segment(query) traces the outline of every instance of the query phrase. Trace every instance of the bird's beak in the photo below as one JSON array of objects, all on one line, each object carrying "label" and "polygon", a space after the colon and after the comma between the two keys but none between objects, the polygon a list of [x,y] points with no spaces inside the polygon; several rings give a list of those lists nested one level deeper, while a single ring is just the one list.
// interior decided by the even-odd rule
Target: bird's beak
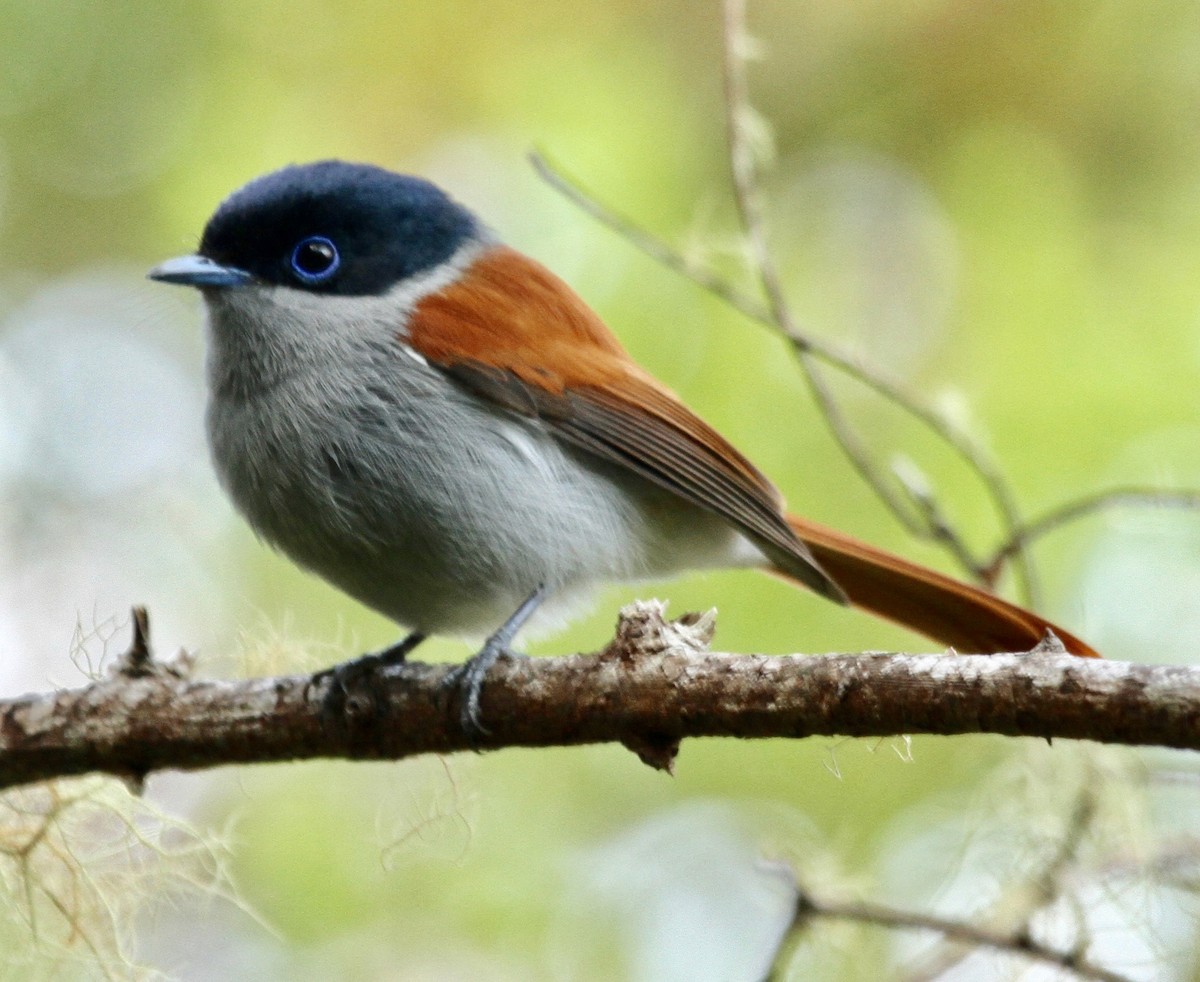
[{"label": "bird's beak", "polygon": [[224,266],[202,255],[188,255],[169,260],[157,266],[148,272],[147,277],[157,281],[203,288],[215,287],[222,288],[242,286],[252,281],[253,277],[249,272],[235,267]]}]

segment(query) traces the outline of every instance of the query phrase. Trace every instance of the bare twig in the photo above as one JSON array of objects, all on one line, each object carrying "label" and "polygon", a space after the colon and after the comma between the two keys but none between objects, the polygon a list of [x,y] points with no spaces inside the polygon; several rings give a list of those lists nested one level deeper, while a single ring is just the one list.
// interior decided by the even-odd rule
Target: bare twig
[{"label": "bare twig", "polygon": [[1200,510],[1200,491],[1162,489],[1142,487],[1124,487],[1098,492],[1070,501],[1051,510],[1036,519],[1019,524],[1010,531],[1009,538],[999,546],[985,565],[996,570],[1011,556],[1020,552],[1036,540],[1082,518],[1115,508],[1128,506],[1193,510]]},{"label": "bare twig", "polygon": [[[478,742],[481,749],[621,742],[656,767],[669,768],[682,739],[695,736],[790,737],[817,735],[878,736],[983,732],[1200,749],[1200,667],[1137,665],[1051,653],[996,655],[875,654],[778,657],[710,653],[705,647],[713,625],[707,618],[667,622],[658,604],[643,603],[624,610],[615,640],[600,654],[504,661],[491,670],[481,706],[489,733]],[[0,701],[0,787],[99,770],[137,779],[159,769],[198,769],[230,764],[333,757],[352,759],[397,759],[423,753],[448,753],[472,748],[443,684],[451,667],[417,663],[380,670],[366,678],[353,699],[331,700],[334,681],[327,673],[235,681],[191,680],[177,667],[157,667],[142,677],[118,674],[85,687]],[[336,716],[328,708],[334,700],[346,708]]]},{"label": "bare twig", "polygon": [[[946,544],[961,561],[970,555],[960,536],[944,521],[938,525],[928,524],[897,495],[838,410],[828,388],[807,356],[811,355],[834,366],[896,405],[942,439],[976,474],[987,489],[1008,533],[1019,521],[1015,499],[1005,477],[977,444],[937,413],[913,399],[909,393],[848,352],[801,329],[786,304],[766,245],[751,148],[743,133],[743,122],[752,115],[745,79],[743,50],[745,46],[744,2],[726,4],[725,54],[726,112],[731,161],[740,213],[769,306],[752,300],[716,272],[692,260],[638,224],[605,205],[539,151],[531,160],[541,176],[578,206],[661,264],[683,275],[749,317],[784,334],[793,346],[831,430],[855,467],[910,533]],[[1018,545],[1012,554],[1017,563],[1018,583],[1027,599],[1036,596],[1034,573]],[[977,563],[964,563],[971,574],[982,580],[984,571]]]},{"label": "bare twig", "polygon": [[[1006,516],[1006,544],[985,563],[979,560],[937,506],[935,518],[926,506],[934,501],[915,502],[919,511],[904,510],[895,516],[911,534],[943,544],[972,577],[992,587],[1007,561],[1014,556],[1024,564],[1022,548],[1025,543],[1014,538],[1020,523],[1015,497],[1005,476],[977,443],[937,412],[917,400],[898,383],[865,363],[858,355],[804,329],[794,321],[786,330],[773,319],[770,309],[739,290],[730,281],[604,203],[542,151],[532,153],[529,159],[541,177],[571,202],[661,265],[683,276],[749,318],[785,335],[797,353],[805,352],[847,375],[896,406],[940,439],[980,479],[1001,516]],[[1037,597],[1036,572],[1031,564],[1023,565],[1022,592],[1026,599]]]},{"label": "bare twig", "polygon": [[746,131],[753,112],[749,101],[745,72],[744,49],[748,43],[744,24],[745,0],[726,0],[724,7],[724,67],[726,126],[735,202],[754,268],[767,301],[769,320],[791,338],[804,374],[820,410],[835,438],[856,470],[905,526],[914,531],[921,529],[923,522],[912,512],[910,504],[897,494],[843,415],[826,382],[813,360],[806,340],[793,319],[767,240],[753,147]]},{"label": "bare twig", "polygon": [[[1090,780],[1078,792],[1067,825],[1056,850],[1033,884],[1033,902],[1022,929],[1027,932],[1034,912],[1053,903],[1062,895],[1068,871],[1077,858],[1083,842],[1094,822],[1097,810],[1096,786]],[[1091,774],[1096,778],[1100,775]]]},{"label": "bare twig", "polygon": [[[1014,496],[1005,476],[970,437],[955,428],[942,415],[917,401],[897,383],[864,363],[857,355],[800,327],[792,314],[782,324],[771,308],[749,297],[713,269],[695,261],[675,247],[601,201],[540,151],[531,154],[531,162],[543,179],[588,214],[660,264],[684,276],[746,316],[785,335],[800,360],[807,361],[806,373],[812,385],[812,356],[838,369],[898,407],[940,438],[982,481],[1003,521],[1010,542],[1019,517]],[[919,511],[914,512],[891,488],[841,414],[825,415],[833,433],[855,466],[911,534],[943,543],[975,578],[988,583],[996,578],[999,569],[974,562],[962,537],[944,520],[933,524]],[[1017,559],[1020,586],[1026,598],[1037,594],[1033,569],[1025,560],[1018,541],[1001,559]],[[818,377],[813,391],[823,412],[836,405],[824,380]]]},{"label": "bare twig", "polygon": [[[1010,934],[932,915],[904,911],[864,902],[837,902],[818,899],[802,891],[797,900],[790,934],[794,935],[816,919],[844,920],[889,929],[930,931],[940,934],[949,942],[970,946],[975,949],[987,948],[1072,972],[1078,977],[1096,982],[1130,982],[1127,977],[1092,964],[1079,951],[1062,952],[1038,942],[1026,933],[1018,932]],[[783,978],[784,965],[777,962],[768,978],[773,979]],[[781,960],[792,946],[788,943],[781,951]]]},{"label": "bare twig", "polygon": [[[529,154],[529,160],[541,178],[568,200],[594,219],[661,265],[681,275],[752,320],[773,328],[770,310],[760,302],[748,296],[716,271],[691,259],[681,251],[628,217],[600,201],[598,197],[585,189],[581,181],[567,173],[564,167],[540,149]],[[833,343],[805,333],[800,342],[820,357],[890,398],[893,391],[902,398],[904,394],[892,383],[877,377],[852,354]]]},{"label": "bare twig", "polygon": [[[839,409],[802,336],[787,303],[767,241],[753,148],[747,134],[747,123],[753,112],[748,93],[745,52],[748,45],[744,0],[725,0],[723,37],[726,122],[735,201],[774,324],[790,338],[813,395],[833,435],[857,471],[899,520],[913,533],[939,541],[955,542],[960,536],[945,523],[938,530],[912,514],[906,501],[895,492]],[[969,457],[991,496],[1007,533],[1017,525],[1020,516],[1006,480],[971,447],[958,445],[952,430],[939,420],[935,430],[958,450],[969,450]],[[1020,548],[1012,555],[1019,588],[1025,599],[1036,604],[1038,591],[1032,565]]]},{"label": "bare twig", "polygon": [[[939,438],[987,486],[991,495],[999,494],[1004,501],[994,502],[999,509],[1005,501],[1015,519],[1017,512],[1014,497],[1002,473],[975,442],[936,411],[920,403],[898,383],[862,361],[858,355],[799,326],[795,319],[787,330],[775,321],[769,308],[740,291],[730,281],[604,203],[540,150],[529,155],[532,164],[542,178],[574,204],[655,261],[684,277],[754,321],[785,335],[797,353],[805,352],[844,373],[899,408]],[[913,512],[906,510],[896,516],[910,533],[944,544],[972,576],[985,582],[993,581],[999,572],[976,561],[965,543],[944,519],[938,524],[920,520]]]},{"label": "bare twig", "polygon": [[907,458],[899,458],[893,465],[892,470],[897,480],[923,516],[931,540],[942,544],[972,576],[990,587],[994,586],[1000,572],[999,566],[989,568],[981,564],[962,536],[958,534],[945,514],[931,484],[913,462]]},{"label": "bare twig", "polygon": [[153,671],[153,657],[149,642],[149,616],[146,607],[138,605],[132,608],[131,615],[133,629],[130,647],[122,657],[117,669],[120,673],[133,677],[148,674]]},{"label": "bare twig", "polygon": [[[976,915],[989,924],[989,929],[1021,938],[1031,937],[1034,915],[1055,902],[1064,893],[1067,876],[1096,815],[1096,790],[1093,782],[1087,781],[1076,797],[1066,828],[1053,854],[1042,869],[1022,887],[1017,887],[1016,911],[1006,910],[998,923],[1017,927],[1004,929],[997,927],[995,914]],[[933,952],[922,966],[906,975],[906,982],[934,982],[969,955],[970,949],[948,945]],[[1074,951],[1082,951],[1086,946],[1086,935],[1081,931]],[[1012,894],[1013,890],[1006,890],[1006,898]]]}]

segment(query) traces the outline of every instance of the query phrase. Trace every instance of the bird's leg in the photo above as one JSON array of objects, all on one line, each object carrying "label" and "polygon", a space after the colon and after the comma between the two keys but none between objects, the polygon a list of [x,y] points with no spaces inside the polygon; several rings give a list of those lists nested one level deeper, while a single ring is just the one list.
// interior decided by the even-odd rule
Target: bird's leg
[{"label": "bird's leg", "polygon": [[472,743],[489,732],[482,724],[480,716],[480,697],[486,674],[501,656],[515,657],[509,646],[517,633],[544,600],[547,592],[544,584],[540,584],[498,630],[489,637],[478,652],[448,675],[442,683],[443,688],[458,690],[460,701],[460,721],[463,729]]},{"label": "bird's leg", "polygon": [[365,655],[356,661],[365,661],[372,658],[378,667],[388,667],[404,663],[407,659],[407,655],[426,639],[427,635],[420,632],[411,632],[410,634],[386,648],[376,653]]},{"label": "bird's leg", "polygon": [[323,712],[330,716],[340,716],[345,710],[353,689],[359,687],[363,681],[379,670],[404,663],[411,652],[427,638],[422,632],[413,632],[385,649],[346,661],[314,674],[309,684],[311,686],[331,677],[332,683],[324,701]]}]

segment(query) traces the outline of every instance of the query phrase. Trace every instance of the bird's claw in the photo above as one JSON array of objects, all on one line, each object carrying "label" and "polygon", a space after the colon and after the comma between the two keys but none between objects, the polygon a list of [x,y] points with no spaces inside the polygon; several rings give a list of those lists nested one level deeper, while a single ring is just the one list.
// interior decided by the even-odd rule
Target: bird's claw
[{"label": "bird's claw", "polygon": [[309,680],[308,688],[313,689],[330,679],[328,690],[322,700],[321,714],[328,721],[343,721],[347,715],[358,716],[378,710],[374,693],[366,683],[381,670],[405,662],[409,653],[424,640],[425,635],[415,632],[382,651],[367,654],[335,665],[314,674]]},{"label": "bird's claw", "polygon": [[472,748],[478,749],[478,743],[492,732],[482,723],[481,704],[481,695],[487,674],[499,659],[524,657],[508,649],[501,640],[494,637],[487,640],[480,651],[446,675],[440,684],[441,689],[448,694],[457,694],[460,724]]},{"label": "bird's claw", "polygon": [[545,598],[547,590],[542,582],[522,603],[503,625],[486,640],[481,650],[446,676],[442,683],[443,691],[455,690],[459,695],[460,724],[472,748],[477,749],[481,738],[491,733],[481,722],[480,698],[486,674],[500,657],[523,657],[512,652],[509,647],[517,633]]},{"label": "bird's claw", "polygon": [[378,654],[367,654],[330,667],[314,674],[309,681],[309,688],[315,688],[328,681],[328,687],[321,701],[321,715],[328,721],[342,721],[349,715],[358,716],[363,714],[372,700],[370,688],[366,683],[384,661]]}]

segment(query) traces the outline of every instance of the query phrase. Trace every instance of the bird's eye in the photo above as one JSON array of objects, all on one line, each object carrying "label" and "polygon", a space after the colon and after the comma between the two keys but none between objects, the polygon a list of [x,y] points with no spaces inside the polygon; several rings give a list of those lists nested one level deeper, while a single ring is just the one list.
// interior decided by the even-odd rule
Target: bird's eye
[{"label": "bird's eye", "polygon": [[292,270],[299,280],[307,284],[318,284],[327,280],[336,272],[340,265],[340,256],[335,245],[330,239],[320,236],[310,236],[300,241],[293,250],[290,261]]}]

